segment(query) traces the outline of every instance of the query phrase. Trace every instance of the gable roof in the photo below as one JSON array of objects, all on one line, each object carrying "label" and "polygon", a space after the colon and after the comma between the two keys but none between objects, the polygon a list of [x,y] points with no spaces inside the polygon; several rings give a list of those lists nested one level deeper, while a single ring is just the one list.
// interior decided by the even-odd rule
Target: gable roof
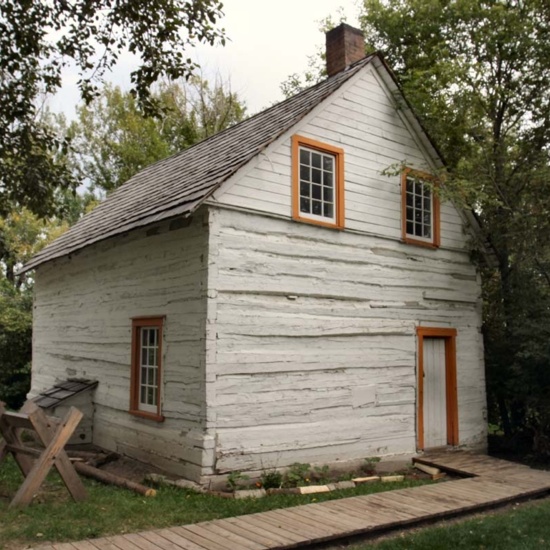
[{"label": "gable roof", "polygon": [[57,239],[35,255],[22,269],[22,273],[53,259],[68,255],[87,246],[133,229],[178,216],[191,214],[226,180],[311,111],[316,106],[339,88],[355,74],[370,63],[378,54],[372,54],[337,74],[256,115],[209,138],[177,154],[155,163],[142,170],[111,194],[104,201]]}]

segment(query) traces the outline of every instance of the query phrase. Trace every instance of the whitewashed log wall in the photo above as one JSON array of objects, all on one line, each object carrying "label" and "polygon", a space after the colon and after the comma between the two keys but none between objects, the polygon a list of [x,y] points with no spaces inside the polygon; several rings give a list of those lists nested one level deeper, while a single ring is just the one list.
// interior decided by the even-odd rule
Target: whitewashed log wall
[{"label": "whitewashed log wall", "polygon": [[[389,167],[402,163],[426,171],[434,167],[401,114],[374,68],[369,68],[261,155],[257,163],[220,190],[211,201],[207,365],[208,431],[217,438],[217,470],[222,471],[280,467],[296,462],[333,462],[361,457],[413,453],[416,449],[416,326],[453,327],[458,330],[457,349],[460,444],[484,447],[486,435],[485,391],[479,278],[469,260],[468,241],[462,218],[451,203],[441,205],[441,249],[433,250],[401,243],[401,189],[399,176],[381,175]],[[345,154],[345,232],[291,221],[291,136],[295,133],[344,148]]]},{"label": "whitewashed log wall", "polygon": [[[171,230],[169,224],[134,232],[129,236],[113,239],[90,247],[72,257],[49,262],[37,270],[35,287],[32,396],[59,380],[75,377],[99,380],[95,393],[94,443],[111,450],[127,454],[195,479],[209,470],[203,470],[204,460],[213,461],[213,443],[204,438],[205,407],[204,398],[204,338],[206,307],[207,234],[202,213],[187,227]],[[165,315],[163,354],[162,410],[166,419],[162,424],[128,415],[130,389],[131,317]]]},{"label": "whitewashed log wall", "polygon": [[279,468],[295,462],[331,462],[362,457],[413,453],[416,449],[416,325],[457,328],[457,347],[460,444],[482,447],[485,436],[485,399],[482,342],[480,331],[479,282],[466,253],[406,246],[396,241],[351,233],[331,231],[289,221],[265,218],[254,214],[221,209],[211,212],[211,247],[209,282],[216,290],[209,293],[208,381],[209,433],[217,436],[217,470]]}]

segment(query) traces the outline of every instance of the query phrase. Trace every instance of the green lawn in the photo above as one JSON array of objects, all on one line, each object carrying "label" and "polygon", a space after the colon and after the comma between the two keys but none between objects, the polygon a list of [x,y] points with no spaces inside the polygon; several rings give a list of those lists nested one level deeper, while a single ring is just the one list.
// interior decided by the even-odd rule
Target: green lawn
[{"label": "green lawn", "polygon": [[416,529],[377,543],[364,543],[347,546],[347,550],[509,550],[540,550],[550,548],[550,499],[521,504],[501,511],[446,525]]},{"label": "green lawn", "polygon": [[193,493],[173,488],[161,488],[155,498],[146,498],[126,490],[105,485],[84,479],[90,498],[85,502],[77,504],[72,501],[57,475],[50,476],[41,492],[30,507],[22,510],[8,510],[9,502],[23,479],[12,460],[0,466],[0,549],[7,548],[13,550],[50,541],[66,541],[97,537],[110,534],[134,532],[139,530],[183,524],[239,515],[357,495],[415,486],[427,482],[379,483],[367,484],[352,489],[314,495],[275,495],[256,500],[235,500]]}]

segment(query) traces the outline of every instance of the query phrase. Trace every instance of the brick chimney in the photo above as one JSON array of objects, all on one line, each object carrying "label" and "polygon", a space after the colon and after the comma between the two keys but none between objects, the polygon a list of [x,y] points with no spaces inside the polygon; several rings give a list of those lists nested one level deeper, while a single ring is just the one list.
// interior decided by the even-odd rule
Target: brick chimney
[{"label": "brick chimney", "polygon": [[362,31],[343,23],[326,33],[326,59],[328,76],[332,76],[365,57],[365,46],[364,35]]}]

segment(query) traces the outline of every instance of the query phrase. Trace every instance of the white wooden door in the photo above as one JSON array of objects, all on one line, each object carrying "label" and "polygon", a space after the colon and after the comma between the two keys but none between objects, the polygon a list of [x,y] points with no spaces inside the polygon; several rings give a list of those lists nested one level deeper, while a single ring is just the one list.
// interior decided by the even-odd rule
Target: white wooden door
[{"label": "white wooden door", "polygon": [[438,447],[447,445],[447,417],[446,382],[446,369],[445,338],[425,337],[423,341],[423,385],[424,389],[423,410],[424,432],[424,448]]}]

